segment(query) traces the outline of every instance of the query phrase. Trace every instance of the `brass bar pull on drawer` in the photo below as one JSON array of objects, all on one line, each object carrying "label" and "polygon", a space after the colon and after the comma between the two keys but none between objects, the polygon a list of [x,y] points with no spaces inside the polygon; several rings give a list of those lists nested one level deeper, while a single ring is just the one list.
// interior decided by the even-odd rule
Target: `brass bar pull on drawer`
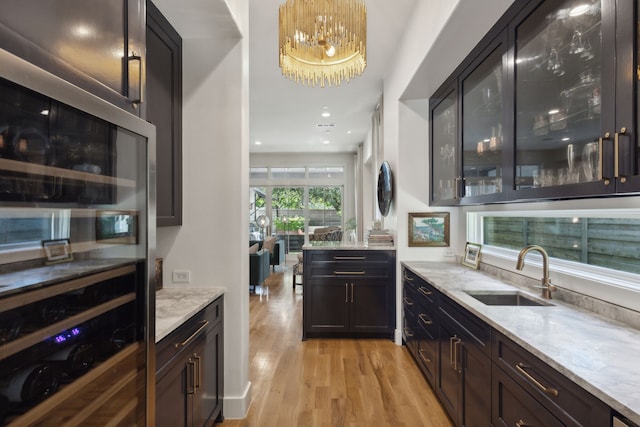
[{"label": "brass bar pull on drawer", "polygon": [[410,306],[414,305],[413,301],[406,297],[403,298],[405,304],[409,306]]},{"label": "brass bar pull on drawer", "polygon": [[526,371],[527,367],[523,363],[519,363],[515,365],[516,370],[517,370],[529,380],[529,381],[546,394],[551,395],[549,396],[557,397],[559,394],[558,390],[554,388],[546,387],[542,384],[530,374]]},{"label": "brass bar pull on drawer", "polygon": [[334,256],[334,260],[364,260],[367,258],[364,256]]},{"label": "brass bar pull on drawer", "polygon": [[521,419],[519,421],[515,423],[515,426],[518,427],[530,427],[532,426]]},{"label": "brass bar pull on drawer", "polygon": [[409,282],[413,282],[414,280],[414,278],[410,277],[405,274],[404,276],[404,280],[407,280]]},{"label": "brass bar pull on drawer", "polygon": [[418,287],[419,292],[426,296],[428,296],[432,295],[433,292],[423,287]]},{"label": "brass bar pull on drawer", "polygon": [[364,275],[367,273],[364,271],[334,271],[333,273],[336,275]]},{"label": "brass bar pull on drawer", "polygon": [[190,336],[185,340],[183,342],[174,344],[175,349],[186,346],[208,326],[209,322],[210,321],[206,320],[201,322],[201,326]]},{"label": "brass bar pull on drawer", "polygon": [[409,328],[405,327],[404,330],[405,335],[408,337],[413,337],[414,335],[414,334]]},{"label": "brass bar pull on drawer", "polygon": [[429,325],[433,324],[433,321],[428,318],[424,313],[422,313],[417,316],[422,320],[422,321],[424,324]]}]

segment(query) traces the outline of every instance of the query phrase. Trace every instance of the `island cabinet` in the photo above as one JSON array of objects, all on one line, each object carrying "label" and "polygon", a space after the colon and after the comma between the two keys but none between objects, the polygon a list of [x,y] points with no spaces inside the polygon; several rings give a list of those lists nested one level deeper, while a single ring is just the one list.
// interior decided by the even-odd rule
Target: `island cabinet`
[{"label": "island cabinet", "polygon": [[223,355],[223,297],[219,297],[177,329],[157,343],[156,400],[156,423],[157,427],[208,426],[213,425],[214,421],[222,419],[223,375],[222,367]]},{"label": "island cabinet", "polygon": [[534,426],[600,426],[611,425],[611,412],[608,406],[536,357],[498,332],[493,335],[492,350],[494,364],[492,386],[493,399],[492,410],[492,421],[495,426],[529,425]]},{"label": "island cabinet", "polygon": [[395,326],[395,250],[366,250],[313,249],[304,251],[303,339],[315,337],[343,336],[364,337],[393,337]]},{"label": "island cabinet", "polygon": [[98,0],[80,1],[54,0],[49,1],[23,0],[19,2],[5,2],[0,19],[0,47],[41,68],[46,70],[135,115],[140,115],[139,105],[144,84],[145,22],[145,0],[102,1]]}]

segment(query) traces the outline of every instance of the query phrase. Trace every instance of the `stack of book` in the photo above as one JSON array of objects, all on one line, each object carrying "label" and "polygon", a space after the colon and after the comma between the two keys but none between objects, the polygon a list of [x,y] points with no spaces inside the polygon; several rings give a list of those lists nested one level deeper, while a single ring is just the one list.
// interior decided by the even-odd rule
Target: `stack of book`
[{"label": "stack of book", "polygon": [[385,229],[369,229],[367,238],[368,246],[394,246],[393,236],[389,234],[389,230]]}]

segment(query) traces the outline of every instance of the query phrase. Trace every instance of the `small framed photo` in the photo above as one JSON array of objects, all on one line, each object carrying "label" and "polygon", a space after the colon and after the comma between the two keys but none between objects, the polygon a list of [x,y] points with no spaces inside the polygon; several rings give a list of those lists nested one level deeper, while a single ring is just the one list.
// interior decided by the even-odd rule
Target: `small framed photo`
[{"label": "small framed photo", "polygon": [[69,262],[73,260],[73,255],[71,250],[70,241],[69,239],[57,239],[53,240],[46,240],[42,241],[42,245],[46,255],[47,259],[45,263],[48,265],[52,264],[65,262]]},{"label": "small framed photo", "polygon": [[449,226],[450,220],[450,214],[447,212],[432,212],[428,213],[409,213],[408,235],[409,247],[421,247],[446,246],[450,246],[450,230]]},{"label": "small framed photo", "polygon": [[464,265],[478,270],[481,256],[481,245],[473,243],[467,242],[465,247],[465,251],[462,263]]}]

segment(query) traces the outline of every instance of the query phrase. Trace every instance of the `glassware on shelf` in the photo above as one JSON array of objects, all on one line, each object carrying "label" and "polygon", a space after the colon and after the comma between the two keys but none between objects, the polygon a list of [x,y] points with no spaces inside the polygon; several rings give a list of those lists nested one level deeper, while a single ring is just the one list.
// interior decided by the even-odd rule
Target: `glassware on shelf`
[{"label": "glassware on shelf", "polygon": [[599,157],[598,142],[590,142],[584,145],[581,157],[582,157],[582,166],[586,181],[594,181],[598,179],[599,171]]}]

